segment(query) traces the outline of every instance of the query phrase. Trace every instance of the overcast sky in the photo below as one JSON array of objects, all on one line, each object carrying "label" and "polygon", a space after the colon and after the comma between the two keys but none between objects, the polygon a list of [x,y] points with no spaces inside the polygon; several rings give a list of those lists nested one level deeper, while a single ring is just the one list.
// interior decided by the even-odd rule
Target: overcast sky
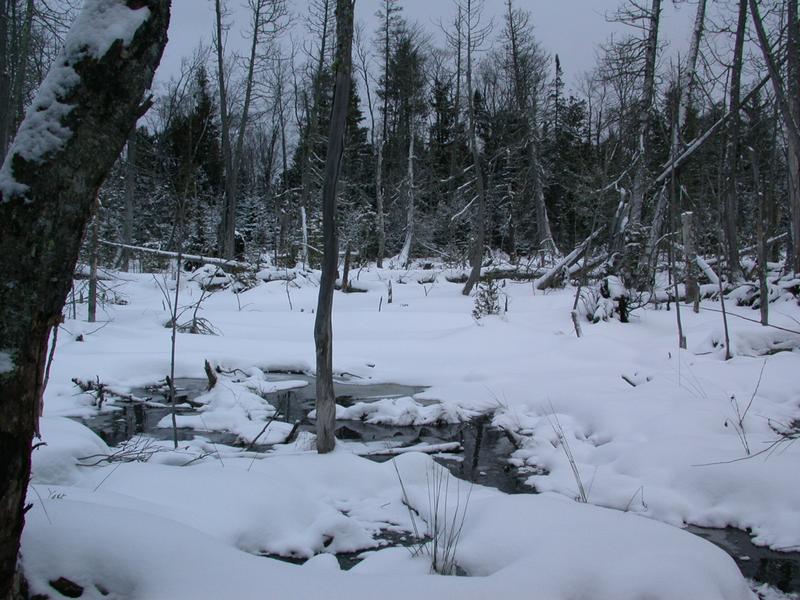
[{"label": "overcast sky", "polygon": [[[594,67],[596,47],[614,33],[621,33],[629,29],[619,24],[606,22],[605,14],[616,8],[622,0],[515,0],[515,5],[531,12],[537,37],[547,52],[559,55],[568,83],[576,82],[580,74]],[[213,0],[173,0],[173,15],[169,33],[170,39],[157,78],[159,82],[165,81],[178,72],[182,57],[190,55],[201,39],[209,41],[213,25]],[[674,52],[685,54],[695,10],[694,4],[665,2],[661,25],[662,39],[669,42]],[[452,19],[453,5],[450,0],[400,0],[404,16],[410,21],[415,21],[433,34],[437,33],[439,19],[446,22]],[[377,25],[374,14],[380,4],[379,0],[356,0],[356,19],[364,22],[369,32],[374,31]],[[486,17],[494,16],[498,26],[505,0],[486,0]],[[245,43],[236,27],[242,23],[234,23],[228,44],[244,49]],[[288,0],[289,9],[296,15],[303,15],[307,0]],[[234,16],[235,21],[244,22],[247,13],[240,9]],[[244,0],[227,0],[232,9],[244,4]]]}]

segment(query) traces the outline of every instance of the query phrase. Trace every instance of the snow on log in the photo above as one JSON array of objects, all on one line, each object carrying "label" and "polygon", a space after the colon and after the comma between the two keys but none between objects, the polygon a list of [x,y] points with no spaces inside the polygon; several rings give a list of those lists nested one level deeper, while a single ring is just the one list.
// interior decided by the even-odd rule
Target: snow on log
[{"label": "snow on log", "polygon": [[450,453],[459,452],[464,449],[459,442],[451,442],[453,443],[429,444],[424,443],[403,447],[397,447],[373,450],[371,450],[361,453],[357,453],[361,456],[396,456],[402,454],[413,452],[417,452],[429,454]]},{"label": "snow on log", "polygon": [[[199,262],[206,264],[243,270],[248,269],[252,266],[245,262],[206,256],[180,253],[181,260]],[[111,246],[138,252],[148,253],[157,256],[165,258],[177,259],[180,255],[176,252],[167,251],[144,247],[123,244],[100,239],[100,243]]]}]

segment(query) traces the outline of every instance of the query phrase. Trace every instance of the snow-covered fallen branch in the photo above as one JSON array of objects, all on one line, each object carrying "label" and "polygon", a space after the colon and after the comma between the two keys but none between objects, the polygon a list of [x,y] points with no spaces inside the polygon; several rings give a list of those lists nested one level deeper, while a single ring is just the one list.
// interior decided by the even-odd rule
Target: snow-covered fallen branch
[{"label": "snow-covered fallen branch", "polygon": [[[251,265],[245,262],[198,255],[186,254],[181,253],[180,258],[186,261],[202,262],[202,263],[243,270],[250,269]],[[176,252],[173,252],[138,246],[123,244],[106,240],[99,240],[102,244],[138,252],[148,253],[159,257],[177,259],[180,255]]]}]

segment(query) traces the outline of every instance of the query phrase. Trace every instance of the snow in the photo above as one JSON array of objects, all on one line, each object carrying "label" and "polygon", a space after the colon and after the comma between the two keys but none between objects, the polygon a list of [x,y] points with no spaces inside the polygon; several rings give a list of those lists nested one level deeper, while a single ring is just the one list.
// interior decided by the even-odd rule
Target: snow
[{"label": "snow", "polygon": [[[453,422],[482,413],[512,432],[520,447],[511,457],[540,493],[513,496],[448,480],[453,501],[470,496],[456,561],[472,577],[442,577],[429,574],[430,562],[401,548],[382,548],[377,531],[407,532],[413,529],[394,465],[398,466],[409,501],[423,519],[432,517],[427,497],[432,458],[410,451],[380,465],[359,456],[375,449],[347,441],[326,457],[313,454],[313,436],[301,431],[295,440],[262,457],[194,439],[173,452],[166,443],[149,461],[79,466],[85,457],[110,451],[91,432],[61,417],[97,413],[75,390],[70,378],[99,379],[123,391],[161,380],[169,370],[170,333],[159,290],[151,275],[121,274],[119,291],[130,302],[106,307],[109,323],[100,329],[68,318],[59,339],[46,396],[42,429],[46,446],[35,451],[32,504],[24,541],[24,565],[37,593],[49,589],[47,581],[63,575],[94,591],[96,583],[125,598],[254,597],[276,589],[281,597],[375,598],[528,597],[534,592],[544,598],[753,598],[734,563],[713,545],[680,529],[685,525],[751,528],[756,543],[782,548],[800,545],[800,489],[795,476],[800,444],[790,444],[747,460],[738,417],[753,402],[741,421],[746,443],[754,454],[774,443],[777,429],[800,417],[800,391],[795,384],[800,354],[791,344],[777,349],[774,331],[735,317],[728,320],[735,347],[768,348],[770,353],[738,351],[730,362],[708,340],[718,340],[722,316],[714,311],[681,311],[690,351],[678,349],[674,311],[636,310],[627,325],[614,320],[583,325],[584,338],[575,338],[570,319],[574,288],[533,294],[529,283],[500,282],[510,304],[505,316],[472,320],[472,299],[461,296],[461,285],[446,282],[444,269],[402,271],[363,269],[352,282],[367,292],[334,296],[334,371],[354,383],[396,383],[427,388],[413,397],[383,398],[336,408],[340,417],[392,424]],[[203,377],[206,359],[222,371],[217,387],[199,397],[202,409],[179,423],[201,430],[225,430],[252,441],[274,414],[260,394],[307,382],[275,380],[269,371],[310,372],[315,361],[313,338],[316,276],[296,276],[288,303],[286,281],[263,282],[236,297],[229,288],[208,295],[198,313],[224,333],[218,336],[178,334],[175,377]],[[300,567],[253,554],[278,554],[301,558],[346,551],[368,553],[354,570],[341,572],[327,555]],[[800,311],[792,301],[772,311],[774,324],[793,330]],[[182,280],[179,305],[190,305],[204,294],[198,282]],[[288,424],[273,422],[265,434],[271,442],[285,439]],[[729,312],[752,318],[754,311],[730,303]],[[573,501],[579,494],[578,473],[589,504]],[[388,280],[392,281],[394,303],[385,302]]]},{"label": "snow", "polygon": [[[72,486],[66,487],[43,479],[36,455],[34,465],[36,495],[23,538],[24,567],[33,593],[47,593],[55,575],[70,579],[98,598],[102,588],[110,597],[167,598],[257,597],[268,589],[284,598],[372,598],[443,597],[484,598],[491,593],[510,598],[527,597],[532,589],[551,599],[583,597],[581,591],[598,600],[643,597],[742,600],[753,597],[732,560],[713,545],[674,528],[638,516],[578,504],[562,499],[526,495],[510,496],[488,488],[474,487],[470,493],[466,523],[457,553],[460,562],[474,577],[454,578],[432,575],[424,559],[396,549],[374,552],[362,566],[350,573],[340,572],[332,557],[320,557],[300,567],[257,556],[264,553],[300,557],[376,548],[380,543],[372,537],[382,527],[411,530],[409,512],[403,503],[404,496],[423,517],[430,519],[427,478],[435,466],[427,455],[407,454],[388,463],[374,463],[341,451],[325,456],[309,453],[258,460],[228,459],[223,467],[213,457],[188,467],[127,463],[82,470]],[[450,481],[440,506],[464,497],[466,484]],[[48,428],[47,440],[55,450],[73,438],[63,434],[56,425]]]},{"label": "snow", "polygon": [[114,43],[120,40],[125,47],[130,44],[136,32],[151,14],[148,8],[129,9],[123,0],[85,0],[83,8],[66,37],[63,48],[41,85],[35,99],[28,109],[4,162],[0,168],[0,199],[8,201],[14,196],[24,194],[29,187],[15,180],[13,169],[14,158],[18,157],[29,162],[41,163],[51,154],[61,149],[73,133],[63,122],[75,106],[62,102],[80,82],[80,77],[73,67],[86,58],[102,58]]},{"label": "snow", "polygon": [[[432,425],[444,423],[457,423],[469,420],[481,414],[458,406],[435,403],[423,404],[409,397],[383,399],[367,402],[360,402],[348,407],[336,405],[336,420],[360,420],[368,423],[401,426],[407,426]],[[311,411],[309,418],[316,418],[316,411]]]}]

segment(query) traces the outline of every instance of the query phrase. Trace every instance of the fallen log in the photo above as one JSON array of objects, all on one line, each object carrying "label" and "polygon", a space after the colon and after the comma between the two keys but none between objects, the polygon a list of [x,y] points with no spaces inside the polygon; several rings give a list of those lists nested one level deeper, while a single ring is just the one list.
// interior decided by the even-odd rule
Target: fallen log
[{"label": "fallen log", "polygon": [[180,257],[182,260],[215,265],[232,269],[245,270],[250,269],[251,265],[245,262],[198,255],[180,253],[138,246],[134,246],[105,240],[99,240],[102,244],[132,251],[147,253],[164,258],[176,259]]},{"label": "fallen log", "polygon": [[534,287],[539,290],[544,290],[552,286],[560,274],[566,269],[568,270],[571,266],[577,262],[588,246],[603,230],[598,229],[577,246],[575,249],[562,259],[542,276],[535,280]]},{"label": "fallen log", "polygon": [[395,456],[406,453],[413,452],[417,452],[429,454],[448,453],[461,452],[463,448],[460,443],[456,442],[451,443],[433,444],[418,444],[410,446],[389,448],[380,449],[376,450],[372,450],[357,454],[361,456]]}]

